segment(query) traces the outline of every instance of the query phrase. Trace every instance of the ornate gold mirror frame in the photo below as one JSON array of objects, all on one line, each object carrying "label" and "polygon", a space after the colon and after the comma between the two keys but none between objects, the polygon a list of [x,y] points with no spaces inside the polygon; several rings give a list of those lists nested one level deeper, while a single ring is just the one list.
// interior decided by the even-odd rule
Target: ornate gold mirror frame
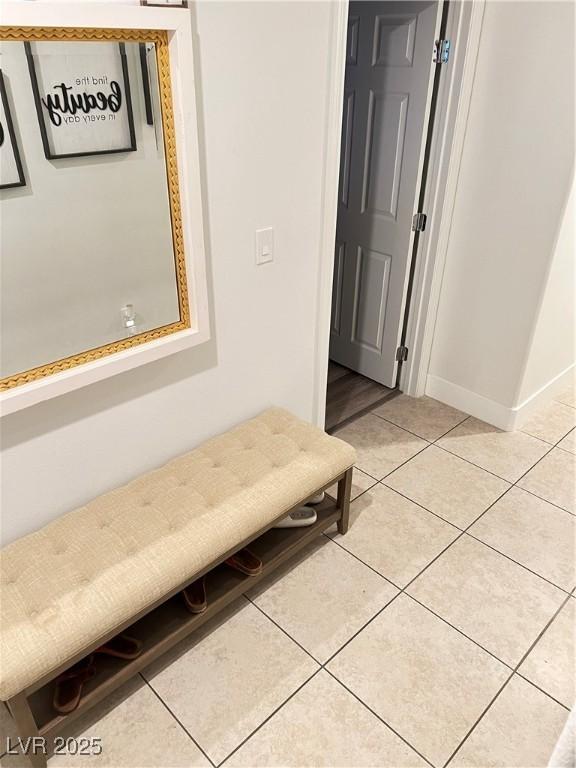
[{"label": "ornate gold mirror frame", "polygon": [[71,41],[102,42],[106,41],[154,43],[156,48],[159,87],[170,212],[180,319],[176,322],[98,347],[0,379],[0,391],[4,391],[60,372],[160,338],[190,328],[190,317],[180,200],[169,53],[167,32],[162,30],[58,28],[44,27],[20,27],[0,26],[0,41]]}]

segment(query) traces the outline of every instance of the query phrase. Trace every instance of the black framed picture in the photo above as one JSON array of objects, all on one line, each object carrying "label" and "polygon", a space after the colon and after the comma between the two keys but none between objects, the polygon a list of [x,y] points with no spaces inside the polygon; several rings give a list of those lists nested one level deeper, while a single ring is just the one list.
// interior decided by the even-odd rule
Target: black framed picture
[{"label": "black framed picture", "polygon": [[146,43],[139,43],[139,52],[143,90],[146,121],[148,125],[153,125],[154,121],[153,116],[153,110],[150,83],[150,76],[148,64],[148,49]]},{"label": "black framed picture", "polygon": [[0,189],[22,186],[26,183],[13,123],[2,70],[0,70]]},{"label": "black framed picture", "polygon": [[100,42],[43,42],[37,43],[24,43],[45,156],[51,159],[129,152],[137,150],[132,107],[127,59],[124,43]]}]

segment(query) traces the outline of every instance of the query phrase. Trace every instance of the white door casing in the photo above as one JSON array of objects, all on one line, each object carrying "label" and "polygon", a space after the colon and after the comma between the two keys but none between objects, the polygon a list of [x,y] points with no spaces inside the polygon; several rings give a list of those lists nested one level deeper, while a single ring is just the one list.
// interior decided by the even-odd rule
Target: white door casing
[{"label": "white door casing", "polygon": [[372,2],[364,0],[350,3],[346,57],[337,230],[334,268],[330,352],[332,359],[387,386],[395,387],[397,371],[396,350],[400,342],[413,241],[412,220],[417,205],[433,82],[433,46],[440,27],[441,7],[440,2]]}]

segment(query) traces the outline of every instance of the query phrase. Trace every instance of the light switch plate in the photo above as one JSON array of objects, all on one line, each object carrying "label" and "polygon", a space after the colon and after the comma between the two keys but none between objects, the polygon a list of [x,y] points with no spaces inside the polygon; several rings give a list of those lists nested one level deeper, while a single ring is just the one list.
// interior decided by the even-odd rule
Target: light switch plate
[{"label": "light switch plate", "polygon": [[273,261],[274,242],[273,227],[256,230],[256,264],[259,265]]}]

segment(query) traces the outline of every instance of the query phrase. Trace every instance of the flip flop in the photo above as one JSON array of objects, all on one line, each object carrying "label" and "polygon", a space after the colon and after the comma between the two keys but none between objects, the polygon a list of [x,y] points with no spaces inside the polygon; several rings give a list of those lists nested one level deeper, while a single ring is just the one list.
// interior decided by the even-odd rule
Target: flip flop
[{"label": "flip flop", "polygon": [[60,675],[56,680],[56,684],[53,699],[53,705],[55,710],[60,714],[69,714],[77,708],[80,702],[84,684],[94,677],[96,671],[94,664],[94,655],[91,654]]},{"label": "flip flop", "polygon": [[108,642],[96,649],[95,653],[98,653],[126,660],[135,660],[142,652],[144,643],[125,634],[120,634],[108,640]]},{"label": "flip flop", "polygon": [[207,599],[205,581],[205,577],[203,576],[185,588],[182,593],[186,606],[191,613],[196,614],[203,613],[207,608]]},{"label": "flip flop", "polygon": [[244,574],[250,576],[256,576],[260,574],[263,568],[262,561],[247,549],[242,549],[226,560],[226,564]]}]

